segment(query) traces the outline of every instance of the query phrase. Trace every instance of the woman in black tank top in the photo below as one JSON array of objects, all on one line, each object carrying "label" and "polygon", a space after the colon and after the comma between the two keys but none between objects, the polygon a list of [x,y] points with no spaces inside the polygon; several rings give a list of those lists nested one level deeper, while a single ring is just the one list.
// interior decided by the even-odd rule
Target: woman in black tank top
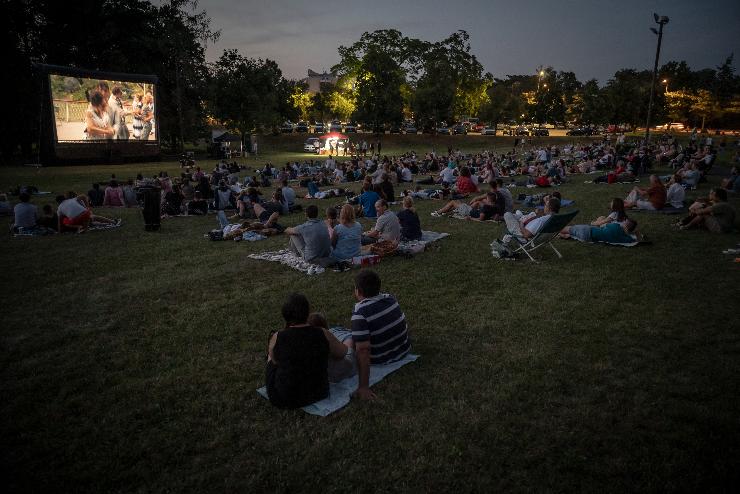
[{"label": "woman in black tank top", "polygon": [[330,351],[327,337],[323,329],[311,326],[307,322],[310,310],[309,302],[303,294],[291,294],[281,309],[287,327],[271,334],[268,349],[268,359],[266,369],[266,382],[269,399],[273,405],[283,408],[298,408],[326,398],[329,393],[329,386],[327,366]]}]

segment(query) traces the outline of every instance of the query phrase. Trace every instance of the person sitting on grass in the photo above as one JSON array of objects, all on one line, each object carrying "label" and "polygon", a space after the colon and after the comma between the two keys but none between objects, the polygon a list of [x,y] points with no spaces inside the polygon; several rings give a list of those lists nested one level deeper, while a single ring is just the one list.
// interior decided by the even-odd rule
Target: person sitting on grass
[{"label": "person sitting on grass", "polygon": [[663,208],[666,202],[666,189],[658,176],[654,174],[650,176],[650,186],[647,190],[639,187],[634,187],[625,200],[625,208],[635,208],[649,210],[659,210]]},{"label": "person sitting on grass", "polygon": [[310,263],[325,266],[333,262],[330,258],[331,250],[331,243],[328,231],[325,225],[318,217],[318,207],[312,204],[307,206],[305,211],[307,219],[303,224],[285,229],[285,233],[289,236],[289,247],[292,252],[306,261]]},{"label": "person sitting on grass", "polygon": [[713,233],[730,233],[734,228],[736,213],[732,206],[727,203],[727,191],[721,188],[711,188],[708,200],[704,199],[700,199],[689,207],[689,215],[678,222],[677,225],[683,230],[698,228],[707,230]]},{"label": "person sitting on grass", "polygon": [[379,194],[374,191],[371,183],[365,182],[362,187],[363,192],[358,198],[358,202],[362,208],[364,217],[369,218],[376,218],[378,214],[375,205],[380,198]]},{"label": "person sitting on grass", "polygon": [[208,206],[207,202],[200,191],[194,191],[194,199],[188,203],[187,207],[188,215],[208,215]]},{"label": "person sitting on grass", "polygon": [[673,174],[669,182],[669,186],[666,193],[666,203],[675,208],[680,209],[684,207],[684,201],[686,193],[685,188],[682,186],[680,174]]},{"label": "person sitting on grass", "polygon": [[465,166],[460,169],[460,174],[456,181],[455,186],[457,195],[464,197],[470,194],[478,192],[478,188],[471,178],[471,173],[469,168]]},{"label": "person sitting on grass", "polygon": [[354,209],[349,203],[342,206],[339,216],[339,223],[333,228],[333,233],[330,237],[333,248],[332,247],[331,257],[334,261],[339,262],[350,260],[361,253],[361,247],[362,227],[360,223],[355,221],[355,214]]},{"label": "person sitting on grass", "polygon": [[376,396],[369,388],[370,366],[390,363],[402,359],[410,352],[411,346],[406,319],[396,299],[391,294],[380,294],[381,280],[377,273],[365,268],[355,278],[354,294],[357,302],[354,307],[351,320],[352,339],[344,343],[354,349],[358,373],[358,388],[353,395],[364,400],[375,400]]},{"label": "person sitting on grass", "polygon": [[[351,332],[342,328],[336,328],[332,331],[329,327],[326,317],[322,314],[317,312],[312,312],[306,321],[309,326],[316,327],[323,329],[328,341],[330,345],[330,357],[328,361],[328,379],[330,383],[337,383],[347,378],[354,376],[357,372],[353,351],[345,342],[351,343]],[[344,355],[340,357],[342,351],[345,351]],[[338,342],[341,344],[341,347],[335,344]]]},{"label": "person sitting on grass", "polygon": [[124,192],[116,180],[111,180],[109,184],[106,188],[104,193],[103,206],[106,207],[125,207],[126,203],[125,204]]},{"label": "person sitting on grass", "polygon": [[378,187],[376,187],[376,192],[378,192],[382,198],[389,202],[394,202],[394,190],[392,182],[390,177],[388,173],[384,173],[382,176],[381,181]]},{"label": "person sitting on grass", "polygon": [[361,239],[362,245],[369,245],[381,241],[389,241],[397,244],[400,240],[401,228],[398,216],[389,210],[387,202],[383,199],[379,199],[375,204],[375,208],[379,214],[373,229],[366,234],[363,234]]},{"label": "person sitting on grass", "polygon": [[50,232],[57,232],[58,224],[58,218],[56,213],[50,204],[45,204],[42,209],[43,213],[38,222],[39,226],[46,229]]},{"label": "person sitting on grass", "polygon": [[401,230],[401,241],[407,241],[420,240],[422,237],[422,233],[419,216],[414,208],[413,200],[411,196],[406,196],[403,200],[403,209],[399,212],[397,214]]},{"label": "person sitting on grass", "polygon": [[29,231],[36,230],[38,226],[39,215],[37,206],[30,202],[31,196],[29,193],[24,191],[20,193],[19,198],[20,202],[15,205],[13,209],[13,214],[14,218],[10,229],[15,233],[25,230]]},{"label": "person sitting on grass", "polygon": [[539,231],[547,222],[552,215],[558,213],[560,208],[560,199],[550,196],[545,201],[543,214],[540,216],[525,217],[521,219],[512,213],[504,213],[504,220],[509,233],[521,239],[529,239],[535,236]]},{"label": "person sitting on grass", "polygon": [[164,201],[161,205],[161,213],[162,217],[182,215],[183,207],[183,197],[179,185],[174,184],[170,192],[166,193],[164,196]]},{"label": "person sitting on grass", "polygon": [[496,187],[493,187],[493,181],[491,184],[491,190],[502,196],[504,200],[504,212],[513,212],[513,197],[510,191],[505,187],[502,179],[498,177],[495,181]]},{"label": "person sitting on grass", "polygon": [[124,200],[126,207],[134,207],[138,206],[137,196],[134,187],[134,183],[132,179],[128,179],[127,183],[123,186],[123,190]]},{"label": "person sitting on grass", "polygon": [[275,406],[282,408],[299,408],[323,399],[329,395],[329,386],[328,365],[329,359],[344,359],[347,353],[347,347],[340,342],[327,330],[310,325],[307,321],[310,313],[310,303],[303,294],[294,293],[289,295],[281,310],[285,323],[285,328],[271,333],[268,344],[268,354],[265,373],[267,391],[270,402]]},{"label": "person sitting on grass", "polygon": [[283,214],[287,214],[292,211],[295,207],[296,195],[295,191],[289,186],[287,178],[282,181],[281,193],[283,197],[286,209]]},{"label": "person sitting on grass", "polygon": [[723,179],[721,183],[722,188],[731,192],[740,193],[740,174],[736,165],[731,170],[730,177]]},{"label": "person sitting on grass", "polygon": [[630,244],[635,242],[636,240],[633,234],[637,226],[637,222],[626,217],[623,221],[605,223],[600,226],[586,225],[570,225],[565,227],[558,235],[562,238],[574,238],[584,242],[600,242],[620,244]]},{"label": "person sitting on grass", "polygon": [[333,235],[334,229],[338,223],[337,212],[336,208],[332,207],[328,207],[325,212],[326,217],[324,221],[325,224],[330,237]]},{"label": "person sitting on grass", "polygon": [[91,189],[87,192],[87,196],[92,207],[98,207],[103,205],[104,201],[104,192],[100,188],[100,183],[93,183]]},{"label": "person sitting on grass", "polygon": [[606,216],[600,216],[591,222],[591,226],[601,226],[615,222],[624,222],[628,217],[625,211],[623,200],[619,198],[613,198],[610,204],[610,213]]}]

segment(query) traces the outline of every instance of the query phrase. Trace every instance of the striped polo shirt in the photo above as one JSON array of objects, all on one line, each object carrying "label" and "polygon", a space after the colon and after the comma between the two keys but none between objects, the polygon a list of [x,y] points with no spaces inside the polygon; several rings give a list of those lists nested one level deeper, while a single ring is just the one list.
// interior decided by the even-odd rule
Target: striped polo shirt
[{"label": "striped polo shirt", "polygon": [[373,297],[367,298],[355,304],[352,316],[352,337],[355,342],[370,341],[370,349],[371,365],[383,364],[401,359],[408,354],[411,345],[408,334],[405,316],[395,298],[389,294],[380,294]]}]

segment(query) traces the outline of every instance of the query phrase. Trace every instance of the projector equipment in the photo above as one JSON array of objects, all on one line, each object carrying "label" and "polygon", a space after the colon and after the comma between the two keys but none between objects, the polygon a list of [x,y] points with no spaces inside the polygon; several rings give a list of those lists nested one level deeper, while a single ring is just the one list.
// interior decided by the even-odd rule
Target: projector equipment
[{"label": "projector equipment", "polygon": [[143,210],[143,214],[145,226],[145,231],[156,231],[160,229],[161,223],[161,215],[160,211],[161,197],[161,187],[153,186],[146,186],[141,188],[144,203]]}]

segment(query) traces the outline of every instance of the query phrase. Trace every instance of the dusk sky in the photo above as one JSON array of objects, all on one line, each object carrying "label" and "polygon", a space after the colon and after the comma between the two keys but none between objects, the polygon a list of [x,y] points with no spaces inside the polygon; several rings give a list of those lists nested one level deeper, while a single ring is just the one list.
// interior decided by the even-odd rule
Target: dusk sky
[{"label": "dusk sky", "polygon": [[534,73],[539,65],[574,71],[581,81],[596,77],[602,85],[620,68],[652,69],[657,38],[648,30],[654,26],[652,12],[667,16],[671,19],[665,29],[661,62],[684,59],[693,69],[716,67],[731,53],[736,53],[735,66],[740,65],[740,0],[705,1],[569,1],[429,0],[425,1],[381,0],[314,2],[279,0],[201,0],[198,8],[206,10],[212,19],[212,28],[222,30],[218,43],[208,46],[208,61],[214,61],[225,48],[236,48],[249,57],[274,59],[288,78],[304,78],[308,68],[318,71],[327,70],[338,61],[337,46],[353,44],[365,31],[395,28],[407,36],[437,42],[460,28],[470,33],[472,50],[487,71],[498,77],[514,74]]}]

